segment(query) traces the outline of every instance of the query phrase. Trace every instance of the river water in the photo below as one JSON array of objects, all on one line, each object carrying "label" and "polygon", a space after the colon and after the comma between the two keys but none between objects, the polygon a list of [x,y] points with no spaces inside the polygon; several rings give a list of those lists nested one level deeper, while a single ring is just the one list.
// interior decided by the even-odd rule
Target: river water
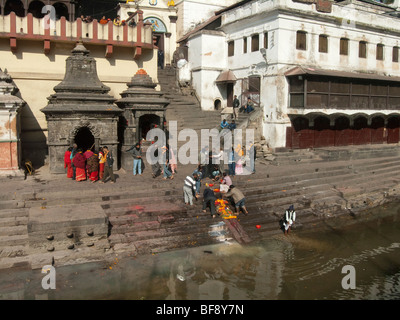
[{"label": "river water", "polygon": [[[83,265],[60,267],[56,269],[56,289],[43,290],[41,283],[43,276],[41,270],[29,271],[1,271],[0,276],[0,299],[123,299],[146,300],[233,300],[330,299],[400,299],[400,203],[394,203],[371,210],[361,218],[356,219],[347,217],[330,219],[321,227],[316,230],[293,230],[289,236],[279,235],[248,246],[242,246],[232,242],[133,258],[116,259],[107,263],[91,263]],[[355,288],[350,290],[342,287],[342,279],[348,276],[352,278]],[[344,266],[353,267],[352,272],[343,271]]]}]

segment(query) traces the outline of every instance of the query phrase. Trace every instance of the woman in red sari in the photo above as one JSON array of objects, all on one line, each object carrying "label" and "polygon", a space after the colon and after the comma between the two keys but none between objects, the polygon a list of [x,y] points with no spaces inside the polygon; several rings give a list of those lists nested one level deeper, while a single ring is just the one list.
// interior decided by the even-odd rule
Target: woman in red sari
[{"label": "woman in red sari", "polygon": [[106,159],[102,146],[101,148],[100,146],[99,151],[99,157],[98,155],[99,163],[99,179],[101,180],[103,178],[104,172],[104,167]]},{"label": "woman in red sari", "polygon": [[98,180],[99,166],[99,159],[97,154],[96,153],[92,153],[94,154],[89,158],[88,157],[87,162],[88,176],[92,183]]},{"label": "woman in red sari", "polygon": [[64,168],[67,168],[67,178],[72,178],[73,176],[73,170],[71,161],[70,157],[71,155],[72,147],[69,147],[65,153],[64,156]]},{"label": "woman in red sari", "polygon": [[76,181],[84,181],[87,179],[86,176],[86,159],[82,152],[82,149],[78,149],[78,151],[74,158],[73,157],[73,162],[76,168]]}]

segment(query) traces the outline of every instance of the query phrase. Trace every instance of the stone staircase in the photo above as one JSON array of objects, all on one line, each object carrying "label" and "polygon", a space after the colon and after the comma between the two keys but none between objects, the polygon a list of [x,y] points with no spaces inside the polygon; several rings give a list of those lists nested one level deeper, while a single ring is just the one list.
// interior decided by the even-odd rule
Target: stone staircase
[{"label": "stone staircase", "polygon": [[[201,199],[192,207],[184,205],[182,199],[182,183],[185,176],[192,172],[192,167],[179,170],[179,181],[171,180],[167,181],[152,179],[148,169],[146,175],[136,177],[123,173],[116,173],[120,176],[116,184],[93,184],[87,181],[79,183],[58,175],[46,181],[39,171],[36,176],[28,177],[27,181],[14,179],[8,182],[16,191],[12,196],[4,189],[0,196],[0,269],[22,265],[34,268],[48,264],[55,260],[57,265],[79,261],[104,260],[110,247],[117,251],[125,249],[131,254],[147,254],[185,247],[196,246],[222,241],[212,234],[215,222],[201,210]],[[68,206],[85,215],[95,204],[99,205],[109,220],[109,231],[107,243],[99,242],[90,247],[86,247],[76,242],[74,250],[68,250],[67,246],[61,250],[46,252],[46,246],[51,243],[44,236],[42,249],[35,249],[31,246],[29,234],[29,215],[31,208],[42,209],[44,213],[50,215],[59,210]],[[220,228],[218,235],[223,237],[224,233],[229,238],[226,230]]]},{"label": "stone staircase", "polygon": [[[367,157],[361,159],[362,152],[355,158],[318,161],[307,163],[298,162],[294,165],[273,166],[256,162],[257,174],[233,177],[234,184],[246,194],[246,205],[250,214],[246,216],[240,215],[238,219],[224,220],[218,217],[213,220],[208,213],[201,212],[201,198],[192,207],[184,205],[182,200],[182,186],[185,176],[193,171],[193,166],[180,166],[174,180],[153,180],[148,169],[142,176],[134,177],[123,172],[117,172],[117,184],[92,184],[88,181],[79,183],[62,176],[51,176],[45,172],[46,168],[41,168],[35,176],[28,176],[27,180],[2,178],[3,189],[0,193],[0,268],[38,268],[50,263],[58,265],[104,260],[114,253],[131,255],[148,254],[232,240],[244,243],[260,240],[282,232],[279,227],[279,221],[288,205],[294,204],[297,214],[296,228],[306,227],[342,213],[350,213],[379,204],[399,195],[400,167],[398,160],[399,146],[380,146],[369,152]],[[44,214],[50,215],[61,208],[69,207],[83,215],[95,206],[103,211],[109,222],[108,237],[89,247],[77,242],[73,250],[66,247],[50,252],[44,249],[49,240],[43,238],[43,248],[34,250],[30,245],[29,222],[31,209],[42,210]]]},{"label": "stone staircase", "polygon": [[[158,79],[161,89],[165,93],[164,97],[168,99],[170,103],[166,111],[166,121],[178,121],[177,128],[178,132],[183,129],[192,129],[196,131],[199,138],[202,129],[211,129],[216,128],[219,132],[221,120],[221,112],[217,110],[207,111],[202,110],[194,91],[189,87],[181,88],[176,80],[175,68],[170,67],[163,69],[158,69]],[[257,120],[253,119],[256,115],[260,115],[260,112],[254,112],[250,114],[240,113],[236,121],[237,127],[243,130],[242,140],[244,145],[246,140],[245,129],[256,129],[255,141],[259,140],[260,133]],[[181,147],[186,141],[178,141],[178,147]],[[220,141],[223,148],[223,138],[221,137]],[[211,140],[216,134],[210,134]],[[200,139],[198,144],[200,147]],[[228,122],[231,122],[229,117]]]},{"label": "stone staircase", "polygon": [[211,129],[217,127],[221,121],[220,111],[203,111],[195,95],[189,92],[183,93],[180,88],[176,80],[175,69],[166,67],[165,69],[158,69],[158,79],[161,89],[165,93],[164,97],[170,101],[166,111],[166,121],[178,121],[178,131],[187,128],[193,129],[200,134],[200,129]]},{"label": "stone staircase", "polygon": [[[400,193],[400,179],[397,175],[400,171],[400,165],[396,156],[363,159],[338,161],[329,163],[323,162],[312,164],[299,164],[295,166],[282,166],[287,169],[283,175],[281,170],[275,170],[273,165],[260,169],[256,167],[257,173],[255,177],[251,176],[246,180],[242,178],[237,184],[245,193],[249,215],[240,219],[241,225],[253,241],[267,237],[280,232],[278,228],[279,221],[290,204],[294,204],[297,214],[297,227],[302,227],[309,224],[324,220],[328,216],[333,216],[337,213],[348,212],[352,214],[361,210],[384,202],[391,197],[397,197]],[[261,229],[256,229],[255,225],[260,225]]]}]

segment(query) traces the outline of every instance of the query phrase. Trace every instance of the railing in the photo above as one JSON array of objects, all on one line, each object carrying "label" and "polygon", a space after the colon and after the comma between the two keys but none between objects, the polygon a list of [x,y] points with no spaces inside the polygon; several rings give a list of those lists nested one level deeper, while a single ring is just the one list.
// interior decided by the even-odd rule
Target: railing
[{"label": "railing", "polygon": [[19,17],[12,11],[8,16],[0,16],[0,38],[10,38],[10,44],[12,52],[16,50],[16,41],[19,39],[68,42],[82,39],[84,43],[95,44],[102,44],[120,46],[146,48],[153,49],[152,29],[150,25],[143,23],[142,13],[139,16],[138,24],[135,27],[126,25],[116,27],[111,20],[106,24],[100,24],[96,19],[89,23],[84,22],[79,18],[71,23],[63,17],[56,21],[46,20],[46,17],[41,19],[34,18],[30,13],[25,17]]}]

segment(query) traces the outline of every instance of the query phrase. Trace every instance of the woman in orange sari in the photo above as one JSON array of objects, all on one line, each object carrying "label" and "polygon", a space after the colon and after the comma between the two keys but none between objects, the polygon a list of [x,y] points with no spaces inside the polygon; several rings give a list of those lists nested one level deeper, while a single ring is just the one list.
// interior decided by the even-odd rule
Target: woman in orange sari
[{"label": "woman in orange sari", "polygon": [[78,149],[78,151],[74,158],[73,157],[73,162],[76,168],[76,181],[84,181],[87,179],[86,176],[86,159],[82,152],[82,149]]},{"label": "woman in orange sari", "polygon": [[67,178],[72,178],[73,176],[73,172],[72,163],[70,158],[72,149],[72,147],[69,147],[65,153],[64,156],[64,168],[67,168]]}]

